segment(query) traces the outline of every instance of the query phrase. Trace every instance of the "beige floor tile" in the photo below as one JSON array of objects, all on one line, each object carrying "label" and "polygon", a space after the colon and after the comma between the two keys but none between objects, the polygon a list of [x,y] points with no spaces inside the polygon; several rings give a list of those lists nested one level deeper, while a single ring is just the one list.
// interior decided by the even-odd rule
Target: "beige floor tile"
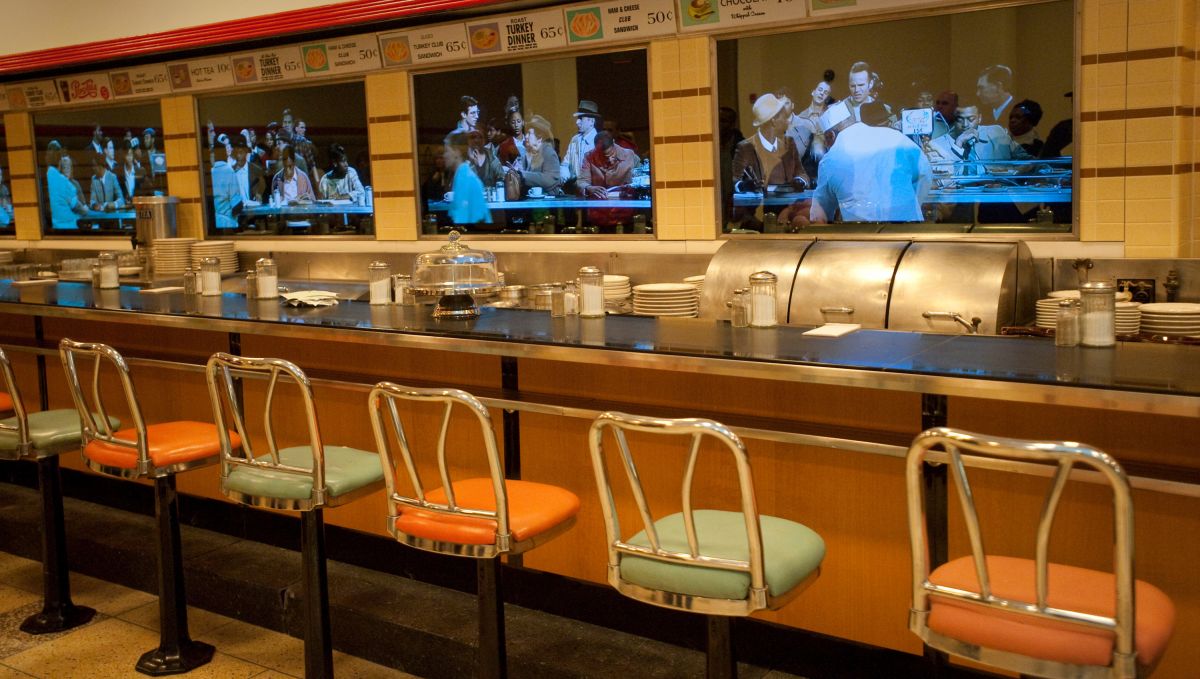
[{"label": "beige floor tile", "polygon": [[89,606],[106,615],[115,616],[157,600],[155,595],[72,572],[72,599],[76,604]]},{"label": "beige floor tile", "polygon": [[[4,659],[4,664],[39,678],[68,679],[99,679],[137,677],[134,666],[140,654],[158,645],[158,635],[151,630],[120,620],[111,618],[73,632],[49,644],[45,644]],[[190,679],[248,678],[261,673],[263,668],[218,652],[212,662],[188,673]]]},{"label": "beige floor tile", "polygon": [[239,621],[235,621],[214,630],[205,637],[205,641],[213,644],[222,652],[237,658],[297,677],[303,676],[304,662],[303,641],[284,634]]},{"label": "beige floor tile", "polygon": [[364,659],[335,651],[334,659],[335,676],[341,679],[420,679],[414,675],[373,663]]},{"label": "beige floor tile", "polygon": [[[204,640],[202,635],[206,634],[219,627],[234,621],[234,619],[201,609],[188,606],[188,624],[190,633],[193,638]],[[155,600],[138,607],[115,616],[120,619],[155,631],[159,631],[159,620],[158,601]]]},{"label": "beige floor tile", "polygon": [[[298,679],[289,675],[273,670],[267,670],[262,673],[254,676],[252,679]],[[4,679],[1,676],[0,679]]]},{"label": "beige floor tile", "polygon": [[27,679],[31,676],[19,671],[0,664],[0,679]]},{"label": "beige floor tile", "polygon": [[[78,629],[53,634],[31,635],[20,631],[19,627],[24,620],[31,615],[38,613],[43,608],[40,598],[35,601],[0,613],[0,658],[5,658],[25,651],[41,645],[47,644],[72,633]],[[99,621],[94,618],[89,624],[94,624]],[[103,618],[100,614],[96,618]]]},{"label": "beige floor tile", "polygon": [[42,588],[42,580],[41,565],[39,561],[31,560],[4,552],[0,552],[0,580],[8,586],[33,592],[40,592]]},{"label": "beige floor tile", "polygon": [[40,595],[23,589],[19,589],[5,585],[0,585],[0,613],[32,603],[41,600]]}]

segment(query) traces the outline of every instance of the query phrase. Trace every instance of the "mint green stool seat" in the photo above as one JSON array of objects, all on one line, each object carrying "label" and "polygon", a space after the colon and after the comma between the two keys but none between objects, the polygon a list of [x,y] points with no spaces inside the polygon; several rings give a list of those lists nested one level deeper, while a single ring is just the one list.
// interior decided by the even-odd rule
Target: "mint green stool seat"
[{"label": "mint green stool seat", "polygon": [[[59,409],[29,413],[26,417],[28,439],[32,448],[22,454],[33,457],[56,454],[79,447],[82,434],[78,412],[74,409]],[[18,452],[20,445],[18,434],[14,431],[3,430],[4,427],[18,427],[18,418],[14,416],[0,421],[0,457],[9,457]],[[119,419],[109,416],[110,425],[115,429],[120,426]]]},{"label": "mint green stool seat", "polygon": [[[382,483],[383,475],[378,456],[374,453],[341,446],[324,446],[326,495],[330,498],[338,498],[374,484]],[[248,466],[237,466],[230,471],[224,483],[225,490],[248,496],[295,500],[308,500],[312,497],[313,483],[312,476],[267,468],[256,468]],[[297,446],[279,450],[279,462],[287,466],[311,469],[313,462],[312,448],[308,446]],[[256,461],[270,461],[270,455],[257,456]]]},{"label": "mint green stool seat", "polygon": [[[620,563],[621,580],[650,589],[715,599],[744,600],[749,596],[751,580],[749,573],[743,571],[723,570],[655,560],[624,554]],[[760,515],[766,584],[770,597],[782,597],[809,578],[821,565],[825,552],[824,542],[818,534],[802,524],[772,516]],[[750,560],[743,513],[714,510],[694,510],[694,518],[700,550],[705,556],[742,561]],[[676,513],[656,521],[655,526],[661,546],[666,550],[687,553],[688,546],[682,514]],[[644,530],[629,539],[630,544],[650,548],[650,543]]]}]

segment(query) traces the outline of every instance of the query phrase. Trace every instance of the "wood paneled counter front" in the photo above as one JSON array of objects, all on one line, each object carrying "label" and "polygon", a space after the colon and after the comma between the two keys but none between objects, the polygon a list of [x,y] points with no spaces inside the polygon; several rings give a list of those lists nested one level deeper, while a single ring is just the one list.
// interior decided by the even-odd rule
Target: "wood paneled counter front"
[{"label": "wood paneled counter front", "polygon": [[[607,408],[660,416],[708,416],[726,422],[748,440],[761,512],[804,522],[823,536],[829,549],[820,580],[798,600],[764,619],[868,644],[919,654],[921,645],[907,630],[910,573],[902,457],[909,440],[924,427],[939,422],[988,434],[1087,442],[1115,455],[1135,478],[1137,575],[1167,591],[1179,609],[1176,637],[1155,676],[1187,677],[1200,662],[1200,616],[1200,461],[1194,451],[1200,436],[1200,347],[1124,343],[1113,349],[1057,349],[1050,340],[860,331],[838,339],[805,337],[802,328],[740,329],[704,319],[552,319],[544,312],[486,308],[476,321],[434,321],[427,307],[373,306],[349,301],[326,309],[291,309],[274,300],[141,294],[134,287],[102,292],[74,283],[16,287],[0,282],[0,343],[34,350],[10,352],[28,400],[39,394],[35,357],[63,337],[109,343],[134,361],[133,371],[147,420],[212,418],[200,365],[216,350],[291,359],[314,377],[324,440],[371,450],[374,445],[367,416],[366,387],[378,381],[462,387],[480,396],[492,409],[511,474],[568,488],[584,501],[575,529],[524,558],[526,567],[602,583],[605,576],[604,532],[585,441],[591,416]],[[1037,514],[1048,477],[975,470],[972,477],[990,550],[1032,558]],[[1100,570],[1111,567],[1112,523],[1107,494],[1099,485],[1071,483],[1056,525],[1051,558]],[[384,536],[385,503],[381,494],[327,513],[332,524]],[[660,490],[663,512],[679,501],[674,476],[656,486],[653,472],[679,471],[685,456],[643,445],[648,489]],[[724,507],[733,504],[734,484],[718,482],[728,470],[715,460],[697,471],[698,496]],[[219,499],[217,468],[180,476],[181,492]],[[53,407],[71,406],[58,361],[49,357],[45,400]],[[418,449],[437,435],[437,413],[405,412]],[[947,548],[951,558],[968,553],[965,532],[954,511],[950,513]],[[479,434],[464,426],[452,433],[452,442],[469,452]],[[462,452],[451,459],[461,469],[483,470],[483,456]],[[262,396],[257,384],[246,384],[247,407]],[[82,470],[78,456],[65,456],[62,464]]]}]

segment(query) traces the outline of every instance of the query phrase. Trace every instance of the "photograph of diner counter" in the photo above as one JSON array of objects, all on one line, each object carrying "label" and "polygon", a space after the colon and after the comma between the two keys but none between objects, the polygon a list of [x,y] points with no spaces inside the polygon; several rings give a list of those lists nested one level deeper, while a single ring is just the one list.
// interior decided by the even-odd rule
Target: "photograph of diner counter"
[{"label": "photograph of diner counter", "polygon": [[[603,583],[603,539],[585,447],[587,425],[596,411],[613,407],[649,415],[708,415],[727,422],[748,438],[762,512],[802,520],[825,537],[829,553],[820,581],[792,606],[760,617],[791,627],[909,653],[920,653],[919,643],[906,629],[909,572],[900,453],[916,431],[943,419],[951,425],[995,434],[1088,441],[1114,454],[1140,479],[1136,482],[1138,575],[1170,593],[1179,608],[1178,638],[1200,634],[1200,583],[1195,582],[1200,469],[1193,452],[1199,424],[1200,365],[1190,347],[1130,345],[1111,350],[1057,349],[1047,340],[864,331],[838,340],[803,339],[795,327],[738,334],[724,325],[702,320],[609,319],[589,328],[580,322],[557,324],[537,312],[487,310],[477,322],[434,323],[424,312],[344,303],[327,315],[279,309],[280,324],[252,320],[240,296],[224,295],[219,319],[180,316],[181,296],[169,299],[163,313],[91,310],[90,287],[62,285],[73,294],[43,297],[42,304],[22,304],[10,286],[0,286],[0,342],[52,350],[60,336],[111,342],[127,355],[186,365],[137,362],[134,369],[149,421],[181,417],[207,419],[207,396],[197,368],[212,352],[236,347],[242,354],[288,357],[319,378],[317,397],[324,437],[367,449],[373,446],[365,419],[365,386],[381,379],[461,386],[481,394],[492,408],[510,464],[519,460],[519,476],[568,488],[585,500],[576,529],[525,558],[526,568]],[[1059,518],[1054,557],[1092,568],[1106,568],[1111,554],[1111,520],[1101,488],[1076,483]],[[1033,532],[1012,525],[1034,525],[1033,515],[1014,508],[1040,496],[1047,480],[1030,475],[1023,485],[975,476],[990,542],[998,551],[1029,556]],[[383,498],[379,496],[328,513],[328,523],[382,536]],[[1200,650],[1177,642],[1167,654],[1156,677],[1189,676]],[[181,492],[216,499],[217,471],[210,469],[180,479]],[[47,357],[47,393],[52,407],[68,405],[55,356]],[[27,393],[38,394],[34,355],[13,351]],[[966,553],[965,533],[952,512],[947,545],[951,557]],[[516,443],[499,408],[519,411],[519,459],[507,448]],[[122,306],[138,309],[136,292],[121,291]],[[716,502],[729,502],[706,485],[700,491]],[[80,469],[79,457],[67,456],[64,465]],[[729,470],[716,465],[700,471],[719,475]],[[455,430],[451,440],[468,445]]]}]

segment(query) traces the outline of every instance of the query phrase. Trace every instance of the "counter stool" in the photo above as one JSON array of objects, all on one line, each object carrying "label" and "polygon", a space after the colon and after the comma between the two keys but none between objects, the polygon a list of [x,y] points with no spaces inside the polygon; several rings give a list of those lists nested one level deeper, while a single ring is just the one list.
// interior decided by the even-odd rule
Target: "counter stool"
[{"label": "counter stool", "polygon": [[[90,607],[76,606],[71,600],[63,505],[58,455],[62,453],[79,449],[81,444],[81,431],[79,417],[74,409],[49,410],[27,413],[9,361],[4,351],[0,348],[0,368],[8,393],[4,396],[15,415],[0,422],[0,460],[29,459],[37,462],[42,509],[43,609],[22,622],[20,629],[30,635],[64,631],[84,624],[92,619],[96,611]],[[119,427],[119,420],[109,418],[110,427]]]},{"label": "counter stool", "polygon": [[[758,610],[780,608],[817,579],[825,552],[824,542],[817,533],[797,522],[758,513],[749,458],[741,439],[724,425],[708,419],[660,419],[607,411],[596,418],[590,429],[589,443],[606,531],[609,583],[625,596],[661,607],[705,614],[708,620],[707,677],[736,677],[730,620],[732,616],[745,617]],[[654,519],[626,438],[626,431],[690,438],[690,451],[682,482],[682,511]],[[731,453],[736,466],[741,512],[692,508],[693,482],[700,449],[705,437],[714,439]],[[644,529],[628,538],[623,538],[603,444],[610,428]]]},{"label": "counter stool", "polygon": [[[1133,578],[1133,509],[1129,482],[1120,465],[1109,455],[1081,444],[991,438],[948,428],[933,428],[918,435],[908,451],[906,475],[909,525],[913,559],[910,629],[934,649],[1021,674],[1045,677],[1130,678],[1149,675],[1164,650],[1174,626],[1175,611],[1171,600],[1158,588]],[[965,466],[999,461],[1044,465],[1054,471],[1037,527],[1035,560],[987,554]],[[1097,471],[1112,489],[1114,512],[1114,574],[1048,562],[1049,540],[1058,503],[1074,465]],[[959,495],[972,554],[954,559],[930,572],[922,496],[924,460],[947,461]]]},{"label": "counter stool", "polygon": [[[478,676],[490,679],[507,677],[507,669],[500,556],[521,554],[573,527],[579,507],[579,497],[564,489],[540,483],[505,479],[489,412],[472,394],[456,389],[422,389],[381,382],[370,392],[369,408],[388,495],[387,528],[400,543],[426,551],[476,559],[479,611]],[[422,482],[397,410],[397,400],[445,404],[436,457],[442,486],[427,492]],[[459,404],[476,416],[481,429],[490,476],[452,481],[446,457],[446,438],[454,405]],[[397,461],[383,413],[385,407],[415,498],[401,494],[396,486]]]},{"label": "counter stool", "polygon": [[[175,474],[216,463],[221,448],[216,428],[213,424],[191,421],[172,421],[147,425],[144,420],[127,363],[113,347],[97,343],[83,343],[64,338],[58,347],[82,429],[84,462],[92,471],[124,479],[146,478],[154,481],[157,525],[160,645],[140,657],[136,666],[137,671],[152,675],[183,673],[210,662],[214,650],[211,645],[191,640],[188,630],[187,614]],[[101,394],[101,368],[105,363],[114,366],[134,427],[115,430],[105,409]],[[93,359],[89,388],[85,390],[80,381],[76,363]]]},{"label": "counter stool", "polygon": [[[322,508],[340,506],[382,488],[382,474],[376,454],[347,447],[324,445],[319,430],[311,384],[304,372],[292,363],[281,359],[240,357],[219,352],[209,359],[206,373],[215,419],[220,432],[221,464],[221,492],[229,498],[250,506],[302,512],[301,550],[303,561],[302,589],[305,600],[305,676],[309,679],[333,676],[327,576]],[[310,444],[279,449],[272,425],[274,397],[281,378],[297,386],[303,402],[303,427]],[[247,430],[238,379],[251,376],[267,378],[262,431],[268,453],[255,456]],[[227,429],[227,416],[232,418],[237,437]]]}]

